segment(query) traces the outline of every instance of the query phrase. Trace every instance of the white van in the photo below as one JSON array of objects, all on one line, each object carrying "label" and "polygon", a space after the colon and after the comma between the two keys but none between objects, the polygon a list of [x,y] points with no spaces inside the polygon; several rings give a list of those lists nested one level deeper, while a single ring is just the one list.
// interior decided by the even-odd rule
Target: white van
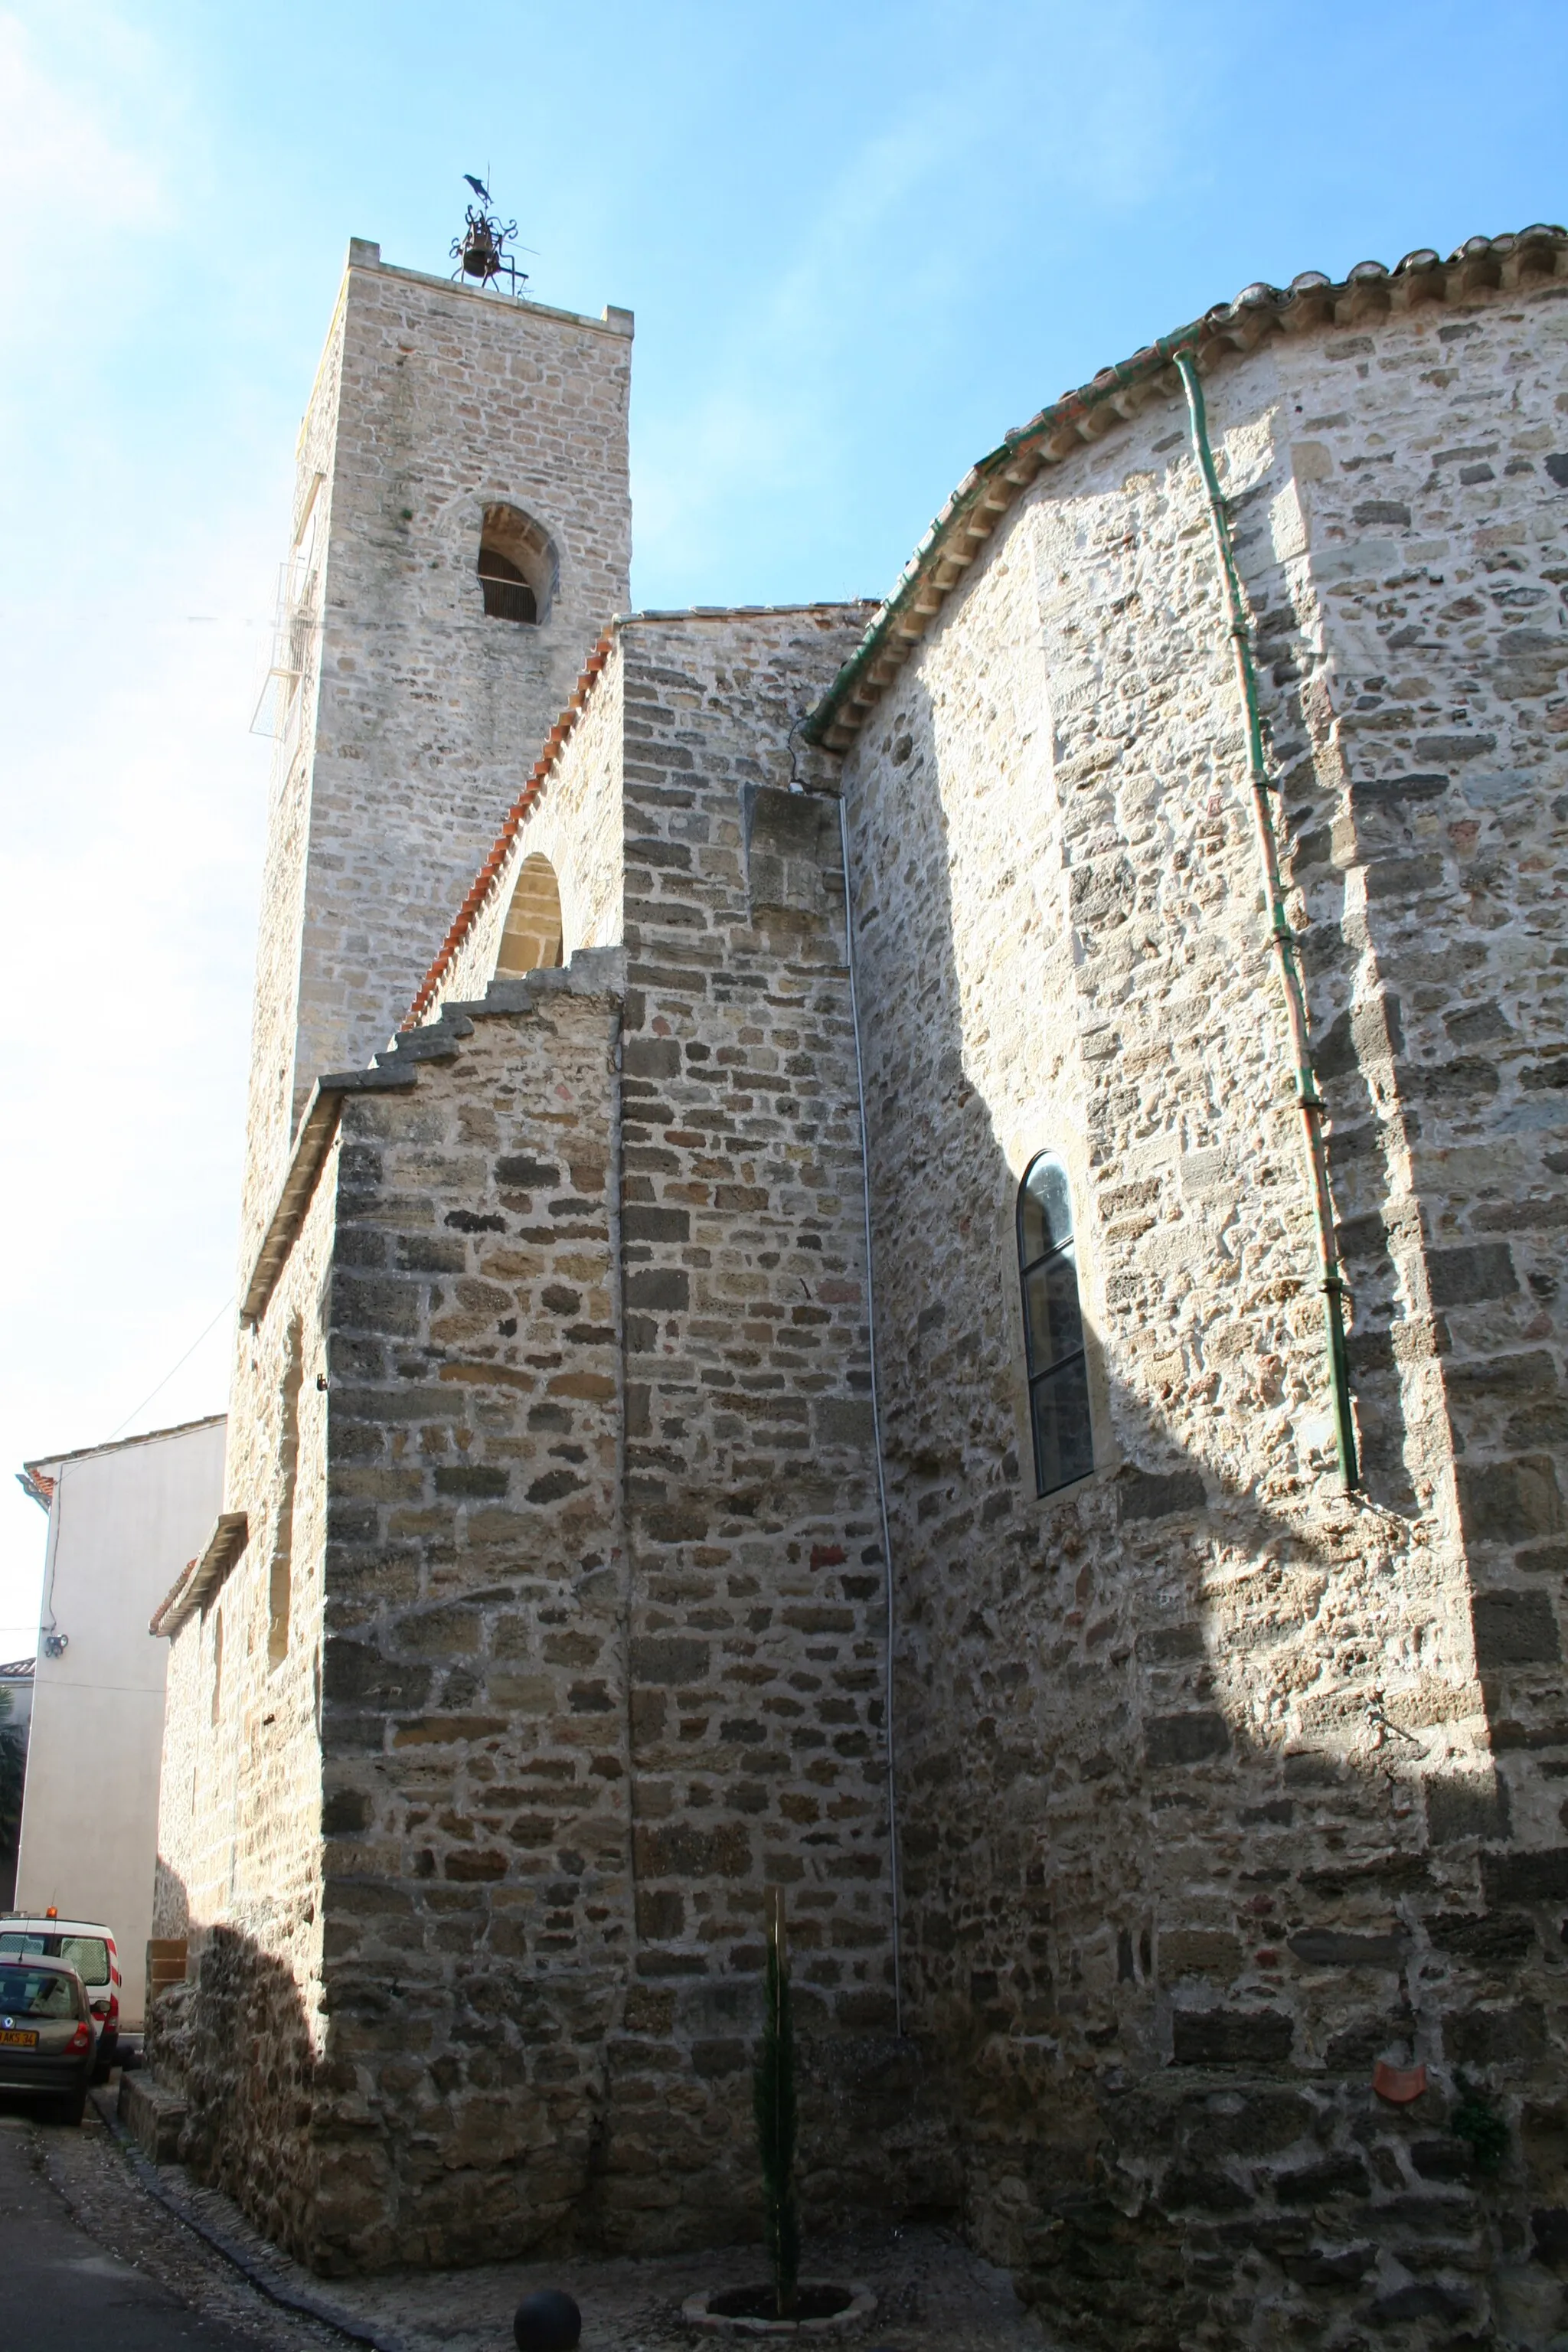
[{"label": "white van", "polygon": [[97,2043],[92,2079],[102,2082],[116,2063],[119,2034],[121,1976],[115,1937],[103,1924],[61,1918],[53,1908],[42,1914],[0,1912],[0,1962],[19,1958],[49,1958],[62,1960],[76,1969],[87,1989]]}]

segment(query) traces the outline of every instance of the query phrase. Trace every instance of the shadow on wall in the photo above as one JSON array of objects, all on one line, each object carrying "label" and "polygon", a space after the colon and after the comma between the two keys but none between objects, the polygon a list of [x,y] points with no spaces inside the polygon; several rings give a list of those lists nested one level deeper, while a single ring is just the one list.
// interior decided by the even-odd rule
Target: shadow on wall
[{"label": "shadow on wall", "polygon": [[156,1855],[153,1916],[160,1937],[177,1937],[188,1935],[191,1925],[187,1890],[183,1879],[161,1852]]},{"label": "shadow on wall", "polygon": [[[299,1983],[287,1963],[234,1927],[213,1927],[192,1952],[189,1979],[163,1992],[150,2010],[146,2057],[155,2083],[185,2105],[178,2157],[202,2179],[225,2190],[272,2240],[321,2274],[468,2265],[533,2254],[658,2252],[761,2239],[761,2179],[752,2153],[751,2075],[761,2035],[761,1987],[754,1976],[722,1988],[723,2028],[681,2052],[650,2047],[661,1989],[620,1983],[605,1989],[565,1968],[547,1975],[504,1951],[476,1947],[455,1975],[408,1951],[405,1976],[329,1966],[318,2049]],[[840,2230],[847,2211],[889,2217],[870,2168],[877,2148],[894,2149],[893,2170],[931,2210],[950,2210],[958,2195],[922,2062],[912,2042],[805,2032],[800,2035],[800,2203],[808,2233]],[[332,1911],[406,1911],[411,1889],[340,1881],[328,1895],[329,1943]],[[723,2107],[745,2150],[738,2172],[711,2163],[714,2129]],[[686,2159],[697,2196],[681,2200],[680,2116],[698,2127]],[[434,1891],[448,1939],[458,1921],[450,1889]],[[678,2116],[649,2115],[650,2074]],[[172,1918],[184,1893],[164,1869]],[[919,2136],[923,2161],[909,2157],[911,2130]]]},{"label": "shadow on wall", "polygon": [[[1563,1898],[1553,1856],[1509,1853],[1509,1796],[1488,1751],[1500,1712],[1543,1673],[1539,1660],[1486,1680],[1487,1605],[1439,1521],[1410,1506],[1430,1435],[1408,1425],[1396,1339],[1360,1347],[1362,1391],[1378,1382],[1363,1494],[1295,1464],[1296,1416],[1322,1423],[1318,1465],[1331,1464],[1324,1352],[1298,1142],[1240,1171],[1233,1213],[1206,1226],[1242,1264],[1260,1238],[1273,1268],[1222,1316],[1200,1280],[1172,1303],[1143,1277],[1132,1244],[1156,1219],[1118,1176],[1116,1137],[1139,1117],[1140,1076],[1113,1063],[1086,1087],[1094,1202],[1079,1201],[1079,1256],[1101,1254],[1116,1335],[1100,1334],[1099,1474],[1039,1503],[1032,1496],[1012,1219],[1017,1179],[973,1077],[960,1003],[946,825],[922,708],[897,786],[897,901],[880,887],[861,829],[858,919],[886,1447],[899,1597],[898,1697],[907,1986],[913,2032],[947,2081],[972,2236],[1078,2345],[1255,2341],[1258,2327],[1352,2315],[1384,2329],[1488,2318],[1542,2342],[1565,2315],[1552,2264],[1568,2262],[1568,2071],[1553,2029]],[[1088,961],[1137,912],[1139,879],[1124,852],[1119,890],[1074,908]],[[1427,2068],[1426,2090],[1398,2105],[1373,2093],[1376,2064]],[[1500,2171],[1481,2169],[1475,2115],[1509,2132]],[[1339,1128],[1366,1143],[1349,1066],[1338,1074]],[[1298,1231],[1300,1277],[1279,1270]]]},{"label": "shadow on wall", "polygon": [[[220,1926],[210,1929],[190,1954],[186,1979],[157,1992],[149,1988],[144,2057],[158,2086],[187,2102],[177,2153],[200,2179],[225,2189],[273,2241],[318,2269],[343,2268],[331,2245],[331,2218],[324,2229],[312,2209],[318,2178],[333,2176],[334,2158],[354,2170],[363,2155],[317,2147],[314,2112],[321,2074],[299,1986],[291,1969],[243,1934]],[[156,1919],[164,1937],[191,1925],[184,1884],[160,1856]]]},{"label": "shadow on wall", "polygon": [[[151,2014],[146,2056],[156,2081],[186,2105],[178,2156],[203,2180],[226,2191],[267,2235],[320,2274],[467,2264],[573,2246],[604,2155],[606,2082],[602,2037],[588,2068],[570,2032],[571,1999],[501,1955],[481,1950],[433,1990],[418,1951],[408,1952],[406,1983],[381,1970],[329,1969],[319,2021],[310,2019],[298,1978],[286,1960],[236,1927],[217,1924],[194,1938],[188,1979],[161,1994]],[[367,1883],[337,1888],[339,1906],[387,1910],[405,1901],[398,1890]]]}]

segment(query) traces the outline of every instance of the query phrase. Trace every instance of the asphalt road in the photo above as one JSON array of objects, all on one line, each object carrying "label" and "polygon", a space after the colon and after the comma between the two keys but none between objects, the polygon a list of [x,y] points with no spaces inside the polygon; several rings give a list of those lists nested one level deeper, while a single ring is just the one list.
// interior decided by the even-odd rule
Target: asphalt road
[{"label": "asphalt road", "polygon": [[40,2174],[37,2157],[51,2128],[37,2126],[11,2101],[0,2105],[0,2336],[6,2352],[168,2352],[176,2346],[187,2352],[257,2352],[257,2337],[201,2315],[134,2265],[110,2252],[73,2221],[65,2205]]}]

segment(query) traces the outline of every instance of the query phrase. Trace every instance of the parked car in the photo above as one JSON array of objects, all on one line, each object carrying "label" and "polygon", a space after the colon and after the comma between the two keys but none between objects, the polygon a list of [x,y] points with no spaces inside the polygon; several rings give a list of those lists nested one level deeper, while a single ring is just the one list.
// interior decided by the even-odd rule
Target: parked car
[{"label": "parked car", "polygon": [[52,1909],[42,1914],[0,1913],[0,1967],[13,1958],[53,1958],[76,1969],[87,1989],[96,2043],[93,2080],[103,2081],[117,2061],[120,2029],[120,1992],[121,1980],[115,1937],[103,1924],[62,1918]]},{"label": "parked car", "polygon": [[47,2098],[55,2119],[78,2126],[82,2121],[96,2046],[87,1988],[74,1967],[57,1958],[0,1958],[0,2089]]}]

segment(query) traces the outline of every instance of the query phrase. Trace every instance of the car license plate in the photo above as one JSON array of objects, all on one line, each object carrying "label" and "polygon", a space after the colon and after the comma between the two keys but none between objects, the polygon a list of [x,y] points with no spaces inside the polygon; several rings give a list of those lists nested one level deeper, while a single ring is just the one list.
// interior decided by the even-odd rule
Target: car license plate
[{"label": "car license plate", "polygon": [[32,2048],[37,2046],[38,2037],[37,2032],[9,2029],[0,2029],[0,2045]]}]

